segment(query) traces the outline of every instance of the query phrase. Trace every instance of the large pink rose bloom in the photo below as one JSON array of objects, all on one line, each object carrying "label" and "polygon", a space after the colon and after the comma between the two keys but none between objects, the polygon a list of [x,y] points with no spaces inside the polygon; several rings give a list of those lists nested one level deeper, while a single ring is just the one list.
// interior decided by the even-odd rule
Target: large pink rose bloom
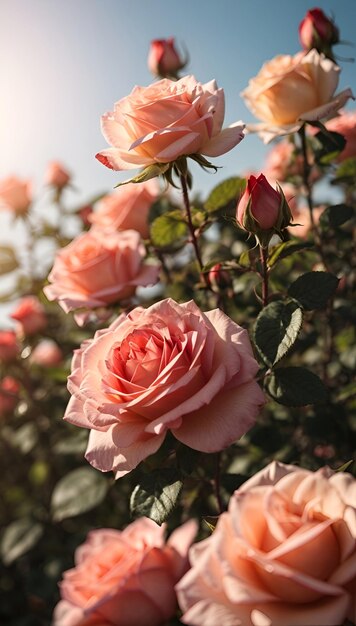
[{"label": "large pink rose bloom", "polygon": [[104,306],[114,302],[126,300],[134,294],[137,286],[145,286],[157,283],[159,266],[144,263],[145,251],[138,232],[131,230],[108,234],[107,232],[89,231],[76,238],[67,246],[58,252],[53,268],[48,277],[50,284],[43,289],[49,300],[57,300],[65,312],[81,308],[91,309]]},{"label": "large pink rose bloom", "polygon": [[184,155],[199,154],[211,157],[222,155],[231,149],[243,139],[243,123],[238,122],[222,130],[225,108],[224,92],[213,80],[205,84],[198,83],[193,76],[187,76],[177,81],[163,79],[147,87],[136,86],[130,95],[117,102],[113,111],[103,115],[101,121],[103,136],[112,147],[97,154],[98,160],[108,167],[115,170],[124,170],[146,166],[156,163],[169,163]]},{"label": "large pink rose bloom", "polygon": [[248,107],[262,123],[249,126],[250,130],[258,131],[262,138],[267,142],[277,136],[297,131],[305,121],[314,121],[324,119],[332,116],[353,96],[351,90],[347,89],[335,96],[335,91],[338,84],[340,69],[335,63],[314,49],[307,53],[299,52],[295,56],[281,55],[264,64],[257,76],[251,79],[248,86],[241,94],[245,100]]},{"label": "large pink rose bloom", "polygon": [[88,219],[94,226],[107,231],[132,229],[138,231],[144,239],[149,236],[148,216],[150,208],[157,198],[159,193],[159,188],[156,180],[149,180],[140,184],[129,183],[120,187],[113,193],[106,196],[100,200],[97,211],[90,214]]},{"label": "large pink rose bloom", "polygon": [[192,568],[177,586],[179,603],[184,612],[182,622],[194,626],[215,626],[220,623],[226,626],[334,626],[343,624],[346,618],[356,622],[356,481],[349,473],[333,473],[328,467],[314,472],[274,462],[249,480],[232,495],[228,511],[221,516],[212,535],[192,548],[190,552]]},{"label": "large pink rose bloom", "polygon": [[348,158],[356,157],[356,110],[346,112],[342,112],[339,116],[332,119],[326,124],[327,129],[342,134],[346,140],[346,145],[343,151],[338,155],[337,160],[340,162]]},{"label": "large pink rose bloom", "polygon": [[75,567],[64,573],[64,578],[60,586],[61,600],[55,609],[52,626],[159,626],[166,623],[175,613],[177,604],[174,586],[188,568],[187,551],[196,533],[196,524],[192,520],[174,531],[166,543],[164,539],[165,525],[160,527],[149,518],[141,518],[131,524],[123,531],[108,529],[94,530],[89,534],[85,543],[77,549],[75,556]]},{"label": "large pink rose bloom", "polygon": [[0,208],[6,208],[18,215],[23,215],[27,213],[32,201],[32,185],[31,181],[21,179],[15,176],[11,176],[0,181]]},{"label": "large pink rose bloom", "polygon": [[203,313],[193,301],[181,305],[168,298],[146,309],[138,307],[126,315],[122,315],[108,328],[97,332],[92,340],[85,341],[74,354],[68,388],[72,396],[64,417],[73,424],[91,429],[86,457],[93,466],[103,471],[114,470],[118,478],[136,467],[141,461],[159,449],[169,429],[179,441],[194,449],[205,452],[218,451],[230,445],[252,427],[255,417],[264,401],[264,397],[254,377],[258,369],[247,333],[218,309]]}]

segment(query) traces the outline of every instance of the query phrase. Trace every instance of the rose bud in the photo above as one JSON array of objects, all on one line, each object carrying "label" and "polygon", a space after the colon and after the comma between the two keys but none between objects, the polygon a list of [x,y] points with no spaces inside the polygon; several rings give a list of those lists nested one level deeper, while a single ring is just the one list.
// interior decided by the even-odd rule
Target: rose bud
[{"label": "rose bud", "polygon": [[58,190],[62,190],[66,186],[67,186],[71,179],[71,176],[67,170],[57,161],[49,162],[45,178],[45,184],[52,187],[56,188]]},{"label": "rose bud", "polygon": [[10,176],[0,182],[0,208],[3,207],[11,211],[17,216],[26,215],[29,209],[32,201],[32,185],[29,180],[21,179],[15,176]]},{"label": "rose bud", "polygon": [[339,30],[331,19],[326,16],[320,8],[315,8],[308,11],[299,26],[299,36],[302,47],[307,50],[315,48],[319,52],[323,52],[328,58],[334,59],[331,50],[331,45],[339,43]]},{"label": "rose bud", "polygon": [[22,298],[15,310],[11,313],[10,317],[18,322],[15,331],[21,337],[33,335],[43,330],[47,325],[47,318],[45,309],[36,296],[27,296]]},{"label": "rose bud", "polygon": [[269,183],[262,173],[257,179],[253,174],[248,179],[246,189],[237,206],[236,219],[239,226],[250,233],[254,234],[260,246],[267,248],[273,234],[278,234],[282,239],[282,231],[291,223],[292,217],[289,206],[281,187],[277,184],[278,190],[274,189]]},{"label": "rose bud", "polygon": [[218,291],[224,290],[228,288],[232,285],[231,277],[228,271],[222,269],[222,264],[217,262],[210,270],[208,274],[208,278],[211,289],[215,292],[220,292]]},{"label": "rose bud", "polygon": [[177,78],[177,74],[186,64],[188,60],[181,59],[175,48],[173,38],[155,40],[151,41],[148,59],[148,67],[150,71],[154,76],[158,76],[162,78]]},{"label": "rose bud", "polygon": [[62,362],[63,358],[63,354],[61,350],[57,344],[53,340],[49,339],[42,339],[38,344],[33,350],[30,357],[30,363],[38,365],[42,367],[54,367],[58,365]]},{"label": "rose bud", "polygon": [[19,353],[19,345],[17,340],[16,333],[12,330],[0,330],[0,362],[7,363],[15,360]]},{"label": "rose bud", "polygon": [[15,408],[19,400],[20,385],[17,380],[10,376],[5,376],[0,382],[0,417],[4,415],[12,412]]}]

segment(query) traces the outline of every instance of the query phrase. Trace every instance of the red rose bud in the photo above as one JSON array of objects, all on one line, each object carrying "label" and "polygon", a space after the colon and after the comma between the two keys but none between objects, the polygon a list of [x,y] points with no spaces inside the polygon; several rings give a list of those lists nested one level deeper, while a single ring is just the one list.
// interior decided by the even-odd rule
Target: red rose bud
[{"label": "red rose bud", "polygon": [[237,206],[236,219],[239,226],[248,232],[254,234],[259,244],[264,248],[268,247],[269,242],[274,234],[279,234],[282,238],[282,231],[291,223],[292,219],[291,211],[281,188],[277,182],[277,190],[271,186],[264,175],[261,173],[257,179],[254,175],[249,176],[246,189]]},{"label": "red rose bud", "polygon": [[319,8],[315,8],[309,11],[308,11],[305,17],[299,25],[299,36],[302,47],[307,50],[314,48],[323,53],[330,58],[334,59],[331,50],[331,46],[339,42],[339,31],[334,22],[324,14],[324,12]]},{"label": "red rose bud", "polygon": [[168,39],[152,40],[150,45],[150,49],[148,57],[148,67],[152,74],[164,78],[177,78],[177,74],[186,64],[188,60],[181,59],[175,48],[173,38]]},{"label": "red rose bud", "polygon": [[17,380],[10,376],[5,376],[0,382],[0,417],[13,412],[17,405],[19,400],[20,385]]},{"label": "red rose bud", "polygon": [[211,289],[215,292],[220,292],[218,291],[224,290],[228,288],[232,285],[231,277],[228,271],[222,269],[222,264],[217,262],[210,270],[208,274],[208,278]]}]

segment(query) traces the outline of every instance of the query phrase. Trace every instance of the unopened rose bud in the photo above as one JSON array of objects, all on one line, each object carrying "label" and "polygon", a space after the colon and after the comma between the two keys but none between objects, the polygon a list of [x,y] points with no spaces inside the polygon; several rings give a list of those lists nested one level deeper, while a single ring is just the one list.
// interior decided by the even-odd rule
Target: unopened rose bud
[{"label": "unopened rose bud", "polygon": [[7,363],[15,360],[19,353],[19,346],[17,338],[15,332],[12,330],[2,330],[0,333],[0,362]]},{"label": "unopened rose bud", "polygon": [[209,283],[213,291],[218,292],[222,290],[226,289],[232,285],[231,277],[228,271],[222,269],[222,263],[218,263],[212,267],[208,273],[208,277]]},{"label": "unopened rose bud", "polygon": [[30,363],[38,365],[42,367],[53,367],[60,364],[63,359],[63,355],[61,350],[57,344],[53,340],[49,339],[44,339],[39,342],[32,352],[30,358]]},{"label": "unopened rose bud", "polygon": [[299,36],[302,47],[307,50],[315,49],[323,53],[330,58],[334,58],[331,51],[331,46],[339,42],[339,31],[334,22],[324,14],[324,12],[319,8],[315,8],[308,11],[305,17],[299,25]]},{"label": "unopened rose bud", "polygon": [[15,329],[19,337],[34,335],[44,329],[47,325],[47,318],[45,310],[43,306],[35,296],[25,296],[19,303],[15,310],[11,313],[10,317],[17,321],[17,328]]},{"label": "unopened rose bud", "polygon": [[10,376],[5,376],[0,382],[0,417],[7,414],[12,412],[15,408],[18,403],[19,397],[20,385],[17,380]]},{"label": "unopened rose bud", "polygon": [[11,211],[17,216],[26,215],[32,203],[32,183],[28,180],[21,179],[15,176],[11,176],[0,181],[0,208],[3,207]]},{"label": "unopened rose bud", "polygon": [[49,162],[47,169],[45,177],[45,184],[54,188],[58,191],[64,190],[62,189],[67,186],[71,179],[71,176],[67,170],[57,161]]},{"label": "unopened rose bud", "polygon": [[188,60],[181,59],[175,48],[173,38],[155,40],[151,41],[148,59],[148,67],[153,75],[163,78],[177,78],[178,73],[186,64]]},{"label": "unopened rose bud", "polygon": [[253,174],[248,179],[246,190],[237,205],[236,219],[239,226],[248,232],[254,234],[259,244],[264,248],[268,247],[269,242],[274,234],[282,235],[282,231],[291,223],[292,217],[290,209],[281,187],[277,184],[278,190],[274,189],[269,183],[262,173],[257,179]]}]

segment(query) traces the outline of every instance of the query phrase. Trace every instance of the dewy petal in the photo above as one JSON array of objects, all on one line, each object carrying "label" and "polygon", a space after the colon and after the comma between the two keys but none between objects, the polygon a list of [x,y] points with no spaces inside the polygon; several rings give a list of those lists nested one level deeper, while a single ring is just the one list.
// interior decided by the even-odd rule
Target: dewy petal
[{"label": "dewy petal", "polygon": [[240,120],[232,125],[226,128],[213,138],[201,149],[201,153],[205,156],[221,156],[237,145],[244,137],[244,130],[245,126]]},{"label": "dewy petal", "polygon": [[350,98],[355,99],[352,90],[349,88],[341,92],[337,95],[329,102],[310,111],[306,112],[301,115],[299,119],[305,121],[316,121],[334,116],[340,108],[342,108]]}]

